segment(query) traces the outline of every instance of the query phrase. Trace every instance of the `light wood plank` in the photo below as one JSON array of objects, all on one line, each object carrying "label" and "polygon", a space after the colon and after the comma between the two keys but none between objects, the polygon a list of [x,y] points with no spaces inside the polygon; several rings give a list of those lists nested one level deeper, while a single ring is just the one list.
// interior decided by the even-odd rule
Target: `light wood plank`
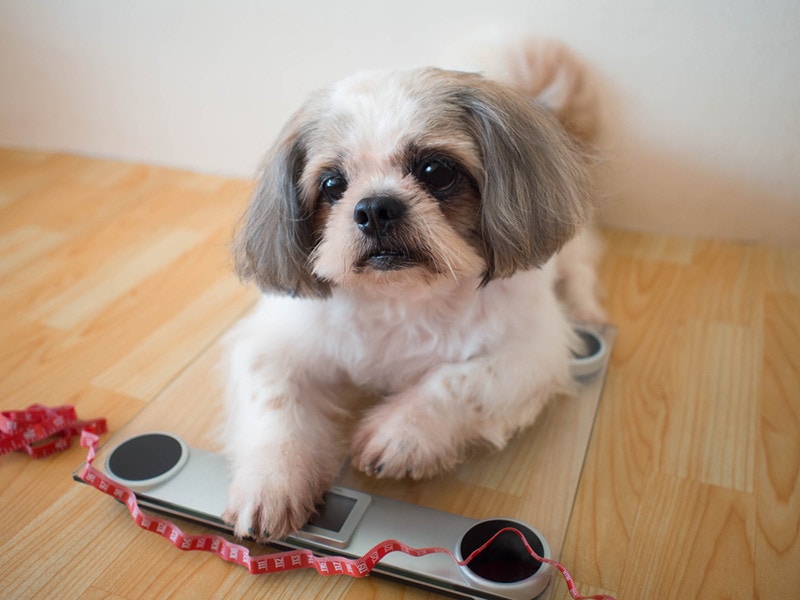
[{"label": "light wood plank", "polygon": [[767,309],[765,313],[765,333],[762,392],[758,425],[757,479],[756,599],[793,597],[800,588],[800,353],[800,295],[772,294],[767,297]]},{"label": "light wood plank", "polygon": [[73,283],[66,292],[52,297],[33,316],[41,319],[49,326],[61,329],[70,329],[84,322],[98,314],[115,300],[130,292],[140,283],[168,265],[197,244],[203,238],[200,234],[192,231],[178,229],[155,233],[152,238],[144,240],[140,246],[126,252],[124,257],[115,256],[82,279]]},{"label": "light wood plank", "polygon": [[13,271],[38,258],[60,244],[64,240],[64,236],[58,232],[50,231],[38,225],[25,225],[0,235],[0,276],[4,276]]},{"label": "light wood plank", "polygon": [[622,598],[653,598],[677,600],[715,598],[747,599],[752,597],[754,582],[753,544],[755,500],[752,494],[738,492],[674,477],[656,474],[651,477],[637,516],[618,592]]},{"label": "light wood plank", "polygon": [[208,320],[208,314],[223,314],[227,321],[232,321],[251,305],[250,299],[242,297],[240,284],[231,277],[219,281],[201,295],[191,304],[133,348],[123,359],[93,379],[92,384],[145,400],[150,400],[169,383],[174,375],[171,364],[188,364],[196,355],[197,348],[207,347],[220,334],[217,324]]},{"label": "light wood plank", "polygon": [[753,329],[726,324],[691,321],[684,324],[673,333],[675,348],[671,353],[675,358],[670,377],[673,384],[670,394],[671,401],[659,427],[663,434],[659,468],[661,472],[741,491],[752,492],[754,488],[755,446],[760,370],[758,363],[762,354],[761,333]]}]

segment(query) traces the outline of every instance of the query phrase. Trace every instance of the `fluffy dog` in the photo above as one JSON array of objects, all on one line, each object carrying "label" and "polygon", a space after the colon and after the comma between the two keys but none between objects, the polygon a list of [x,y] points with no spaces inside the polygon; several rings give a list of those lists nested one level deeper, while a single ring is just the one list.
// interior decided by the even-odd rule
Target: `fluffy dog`
[{"label": "fluffy dog", "polygon": [[266,158],[258,185],[235,239],[236,267],[243,279],[255,281],[265,293],[254,312],[235,326],[228,338],[225,447],[233,475],[225,517],[236,533],[270,540],[282,537],[306,523],[349,449],[355,467],[377,477],[427,477],[454,467],[475,443],[502,448],[515,431],[534,422],[548,398],[570,388],[569,360],[575,341],[570,319],[602,319],[593,291],[595,253],[577,233],[590,214],[590,178],[576,137],[586,136],[586,118],[581,109],[585,88],[580,67],[561,46],[529,46],[506,64],[519,89],[470,73],[432,69],[355,75],[315,95],[291,118]]}]

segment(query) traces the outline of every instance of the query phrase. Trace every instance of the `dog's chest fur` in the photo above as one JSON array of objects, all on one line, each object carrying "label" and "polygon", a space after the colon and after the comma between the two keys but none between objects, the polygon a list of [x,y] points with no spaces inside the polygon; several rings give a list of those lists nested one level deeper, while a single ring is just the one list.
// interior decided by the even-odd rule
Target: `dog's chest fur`
[{"label": "dog's chest fur", "polygon": [[426,372],[443,364],[464,362],[495,351],[502,346],[511,347],[521,331],[530,332],[529,315],[533,314],[538,294],[533,281],[549,278],[549,268],[517,275],[506,280],[492,282],[489,286],[477,289],[472,283],[456,289],[412,291],[394,297],[372,298],[345,293],[335,295],[324,303],[324,313],[319,316],[325,321],[330,333],[326,341],[326,353],[352,383],[361,388],[383,395],[398,392],[421,378]]},{"label": "dog's chest fur", "polygon": [[485,352],[484,322],[488,319],[479,293],[471,301],[450,298],[441,302],[385,302],[378,306],[366,306],[360,302],[346,307],[352,318],[338,323],[345,344],[339,346],[338,357],[351,382],[358,386],[382,394],[391,394],[406,387],[433,367],[443,363],[463,361]]}]

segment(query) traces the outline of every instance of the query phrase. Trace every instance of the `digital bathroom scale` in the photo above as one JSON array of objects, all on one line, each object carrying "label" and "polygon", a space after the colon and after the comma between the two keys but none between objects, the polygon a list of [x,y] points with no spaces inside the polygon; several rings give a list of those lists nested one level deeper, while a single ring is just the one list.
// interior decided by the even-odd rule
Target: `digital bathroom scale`
[{"label": "digital bathroom scale", "polygon": [[[319,555],[334,555],[356,558],[365,554],[381,541],[395,538],[415,548],[439,546],[449,549],[462,560],[504,527],[513,527],[519,530],[533,549],[543,557],[557,560],[545,533],[548,523],[521,520],[517,515],[475,518],[349,486],[336,485],[326,492],[318,514],[299,531],[272,545],[284,549],[308,549]],[[126,427],[102,448],[95,465],[109,477],[135,491],[139,506],[231,533],[232,529],[220,518],[225,508],[229,477],[225,458],[219,453],[189,444],[173,425],[187,422],[180,419],[161,419],[164,427],[151,427],[154,420],[152,416],[133,427]],[[518,535],[506,531],[467,566],[458,566],[448,555],[438,554],[416,557],[397,552],[388,555],[374,568],[374,574],[455,597],[514,600],[544,599],[548,597],[554,569],[531,558]],[[578,393],[573,400],[578,406],[591,405],[590,418],[579,441],[587,445],[595,410],[601,394],[615,335],[613,326],[593,326],[576,327],[585,344],[587,352],[573,359],[572,370],[578,384]],[[559,555],[567,522],[563,517],[557,541]],[[577,479],[572,476],[570,485],[577,487]],[[180,396],[180,389],[165,395]],[[82,467],[73,474],[79,481]],[[351,482],[360,483],[357,475]]]}]

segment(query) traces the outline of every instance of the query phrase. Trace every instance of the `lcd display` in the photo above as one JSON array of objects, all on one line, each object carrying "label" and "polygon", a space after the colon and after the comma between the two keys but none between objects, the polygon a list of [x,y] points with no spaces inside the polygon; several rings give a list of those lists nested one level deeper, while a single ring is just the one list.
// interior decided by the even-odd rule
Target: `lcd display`
[{"label": "lcd display", "polygon": [[318,507],[319,512],[309,521],[308,525],[334,532],[340,532],[353,508],[356,503],[356,499],[329,492],[325,492],[322,506]]}]

